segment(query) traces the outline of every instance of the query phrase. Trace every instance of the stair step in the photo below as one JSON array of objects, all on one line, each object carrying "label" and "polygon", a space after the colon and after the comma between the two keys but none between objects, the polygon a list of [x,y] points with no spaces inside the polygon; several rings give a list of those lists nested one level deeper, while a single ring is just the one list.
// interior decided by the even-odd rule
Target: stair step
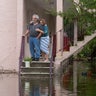
[{"label": "stair step", "polygon": [[[30,63],[30,67],[50,67],[50,61],[46,62],[42,61],[33,61]],[[25,66],[25,62],[22,62],[22,66],[24,67]],[[52,65],[53,67],[53,64]]]},{"label": "stair step", "polygon": [[[50,73],[46,73],[38,72],[26,72],[28,73],[24,72],[21,72],[21,75],[50,75]],[[53,74],[53,73],[52,72],[52,74]]]},{"label": "stair step", "polygon": [[[43,86],[43,85],[48,87],[49,87],[50,81],[50,79],[53,85],[53,77],[51,80],[50,77],[45,77],[47,78],[42,77],[41,79],[41,77],[37,78],[34,76],[35,77],[29,76],[31,77],[27,76],[22,76],[21,78],[22,86],[26,85],[25,84],[25,82],[30,82],[30,86],[36,86],[34,85],[38,86],[36,85],[40,86],[39,85]],[[23,88],[24,88],[24,87],[23,86]],[[42,85],[41,85],[41,84],[42,84]]]},{"label": "stair step", "polygon": [[[50,69],[50,67],[21,67],[21,69]],[[52,69],[54,68],[53,66]]]},{"label": "stair step", "polygon": [[[47,79],[50,75],[50,73],[46,73],[34,72],[21,72],[21,76],[26,76],[38,78],[41,77],[39,78],[43,77],[47,77]],[[52,77],[54,74],[55,73],[51,73]]]},{"label": "stair step", "polygon": [[[43,81],[46,81],[46,80],[49,81],[50,80],[50,76],[47,76],[44,78],[44,77],[43,78],[41,76],[37,78],[35,78],[35,76],[24,76],[23,74],[20,78],[21,78],[21,80],[23,80],[23,81],[32,81],[33,82],[34,81],[34,82],[40,81],[43,82]],[[53,77],[51,78],[51,80],[53,80]],[[54,76],[52,75],[52,76]]]},{"label": "stair step", "polygon": [[42,61],[33,61],[30,63],[40,63],[45,64],[45,63],[49,64],[51,62],[49,61],[46,62]]},{"label": "stair step", "polygon": [[[42,79],[47,80],[45,79],[50,79],[50,75],[21,75],[21,78],[24,80],[28,81],[29,80],[36,79],[37,80]],[[54,76],[54,74],[53,74],[51,78],[55,77]]]},{"label": "stair step", "polygon": [[[26,72],[28,73],[22,72],[21,75],[21,77],[26,78],[26,77],[29,78],[27,77],[34,78],[50,78],[50,73],[43,73],[37,72],[39,73],[35,72],[36,73],[30,72]],[[52,72],[51,74],[52,78],[54,75]]]},{"label": "stair step", "polygon": [[[48,67],[36,67],[24,68],[25,67],[21,68],[21,72],[39,72],[42,73],[40,72],[45,73],[47,72],[48,74],[50,72],[50,68]],[[52,67],[52,73],[53,71],[54,67],[53,69]]]},{"label": "stair step", "polygon": [[[49,61],[46,62],[42,61],[32,61],[30,62],[35,64],[36,63],[41,64],[39,63],[45,64],[49,64],[51,62]],[[23,63],[25,63],[24,60]]]}]

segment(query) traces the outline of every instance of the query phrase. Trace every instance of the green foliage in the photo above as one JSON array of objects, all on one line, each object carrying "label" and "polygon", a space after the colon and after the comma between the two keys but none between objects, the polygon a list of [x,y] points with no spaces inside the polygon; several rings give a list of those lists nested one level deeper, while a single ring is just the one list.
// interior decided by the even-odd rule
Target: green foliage
[{"label": "green foliage", "polygon": [[96,0],[80,0],[81,3],[82,1],[82,5],[87,8],[89,9],[93,9],[96,8]]},{"label": "green foliage", "polygon": [[88,30],[89,31],[85,31],[84,35],[92,35],[92,32]]},{"label": "green foliage", "polygon": [[23,61],[27,61],[31,62],[31,58],[27,57],[23,59],[25,60]]},{"label": "green foliage", "polygon": [[85,57],[90,57],[91,55],[91,54],[96,47],[96,38],[94,39],[88,43],[78,55],[78,57],[82,58]]},{"label": "green foliage", "polygon": [[[85,69],[88,68],[88,66],[90,66],[90,64],[89,62],[80,62],[83,63],[79,65],[78,68],[78,87],[77,85],[78,92],[78,96],[96,96],[96,92],[95,89],[96,91],[96,86],[93,86],[96,84],[96,80],[94,79],[96,76],[95,74],[94,78],[90,77],[89,79],[89,76],[82,76],[81,74],[82,72],[86,72],[87,71],[87,75],[90,71],[88,71],[88,70]],[[89,68],[89,70],[90,70],[90,67]],[[93,75],[92,72],[91,74]]]},{"label": "green foliage", "polygon": [[[79,27],[80,26],[84,26],[84,28],[88,33],[90,31],[91,32],[96,30],[96,0],[80,0],[79,4],[78,4],[74,2],[74,4],[73,8],[71,8],[66,12],[61,13],[65,15],[61,15],[64,16],[64,19],[67,17],[68,20],[72,22],[73,19],[74,21],[74,18],[78,20]],[[70,23],[69,21],[68,23]],[[75,11],[76,10],[78,11]]]},{"label": "green foliage", "polygon": [[96,29],[96,0],[79,0],[79,3],[77,3],[72,0],[73,2],[73,6],[70,8],[65,12],[58,12],[57,14],[56,10],[50,10],[50,13],[53,15],[60,15],[63,19],[64,17],[64,25],[67,26],[65,25],[69,24],[75,20],[73,19],[77,19],[78,21],[79,26],[82,26],[89,35],[89,32],[95,31]]},{"label": "green foliage", "polygon": [[58,15],[56,11],[56,10],[51,8],[50,10],[46,11],[46,14],[51,14],[53,16],[57,16]]}]

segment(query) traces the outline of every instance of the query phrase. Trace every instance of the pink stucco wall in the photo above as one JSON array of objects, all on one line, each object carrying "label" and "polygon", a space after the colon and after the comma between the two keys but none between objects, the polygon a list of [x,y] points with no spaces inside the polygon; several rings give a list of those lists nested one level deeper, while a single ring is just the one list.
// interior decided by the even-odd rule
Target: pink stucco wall
[{"label": "pink stucco wall", "polygon": [[14,69],[18,70],[18,65],[16,63],[16,36],[17,32],[16,34],[17,30],[17,0],[0,0],[0,68],[3,67],[5,69]]}]

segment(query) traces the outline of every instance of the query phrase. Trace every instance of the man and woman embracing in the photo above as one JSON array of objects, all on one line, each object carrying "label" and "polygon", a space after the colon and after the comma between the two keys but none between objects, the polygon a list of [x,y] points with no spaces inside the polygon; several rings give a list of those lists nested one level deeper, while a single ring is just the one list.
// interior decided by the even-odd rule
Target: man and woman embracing
[{"label": "man and woman embracing", "polygon": [[30,50],[32,61],[39,61],[41,53],[42,53],[42,57],[46,60],[43,61],[48,61],[49,51],[49,36],[48,27],[46,23],[46,20],[44,19],[39,19],[39,16],[36,14],[35,13],[32,17],[32,20],[28,26],[27,29],[26,33],[23,35],[25,36],[29,35],[29,44]]}]

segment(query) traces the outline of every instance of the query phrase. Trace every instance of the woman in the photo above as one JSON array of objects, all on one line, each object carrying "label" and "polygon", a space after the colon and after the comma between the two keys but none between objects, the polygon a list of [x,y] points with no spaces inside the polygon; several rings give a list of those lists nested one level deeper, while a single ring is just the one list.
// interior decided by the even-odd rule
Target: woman
[{"label": "woman", "polygon": [[43,27],[43,32],[44,32],[41,37],[40,42],[40,48],[42,52],[42,57],[45,58],[45,61],[48,61],[49,53],[49,40],[50,42],[49,38],[48,25],[47,27],[46,20],[45,19],[41,19],[40,22]]}]

